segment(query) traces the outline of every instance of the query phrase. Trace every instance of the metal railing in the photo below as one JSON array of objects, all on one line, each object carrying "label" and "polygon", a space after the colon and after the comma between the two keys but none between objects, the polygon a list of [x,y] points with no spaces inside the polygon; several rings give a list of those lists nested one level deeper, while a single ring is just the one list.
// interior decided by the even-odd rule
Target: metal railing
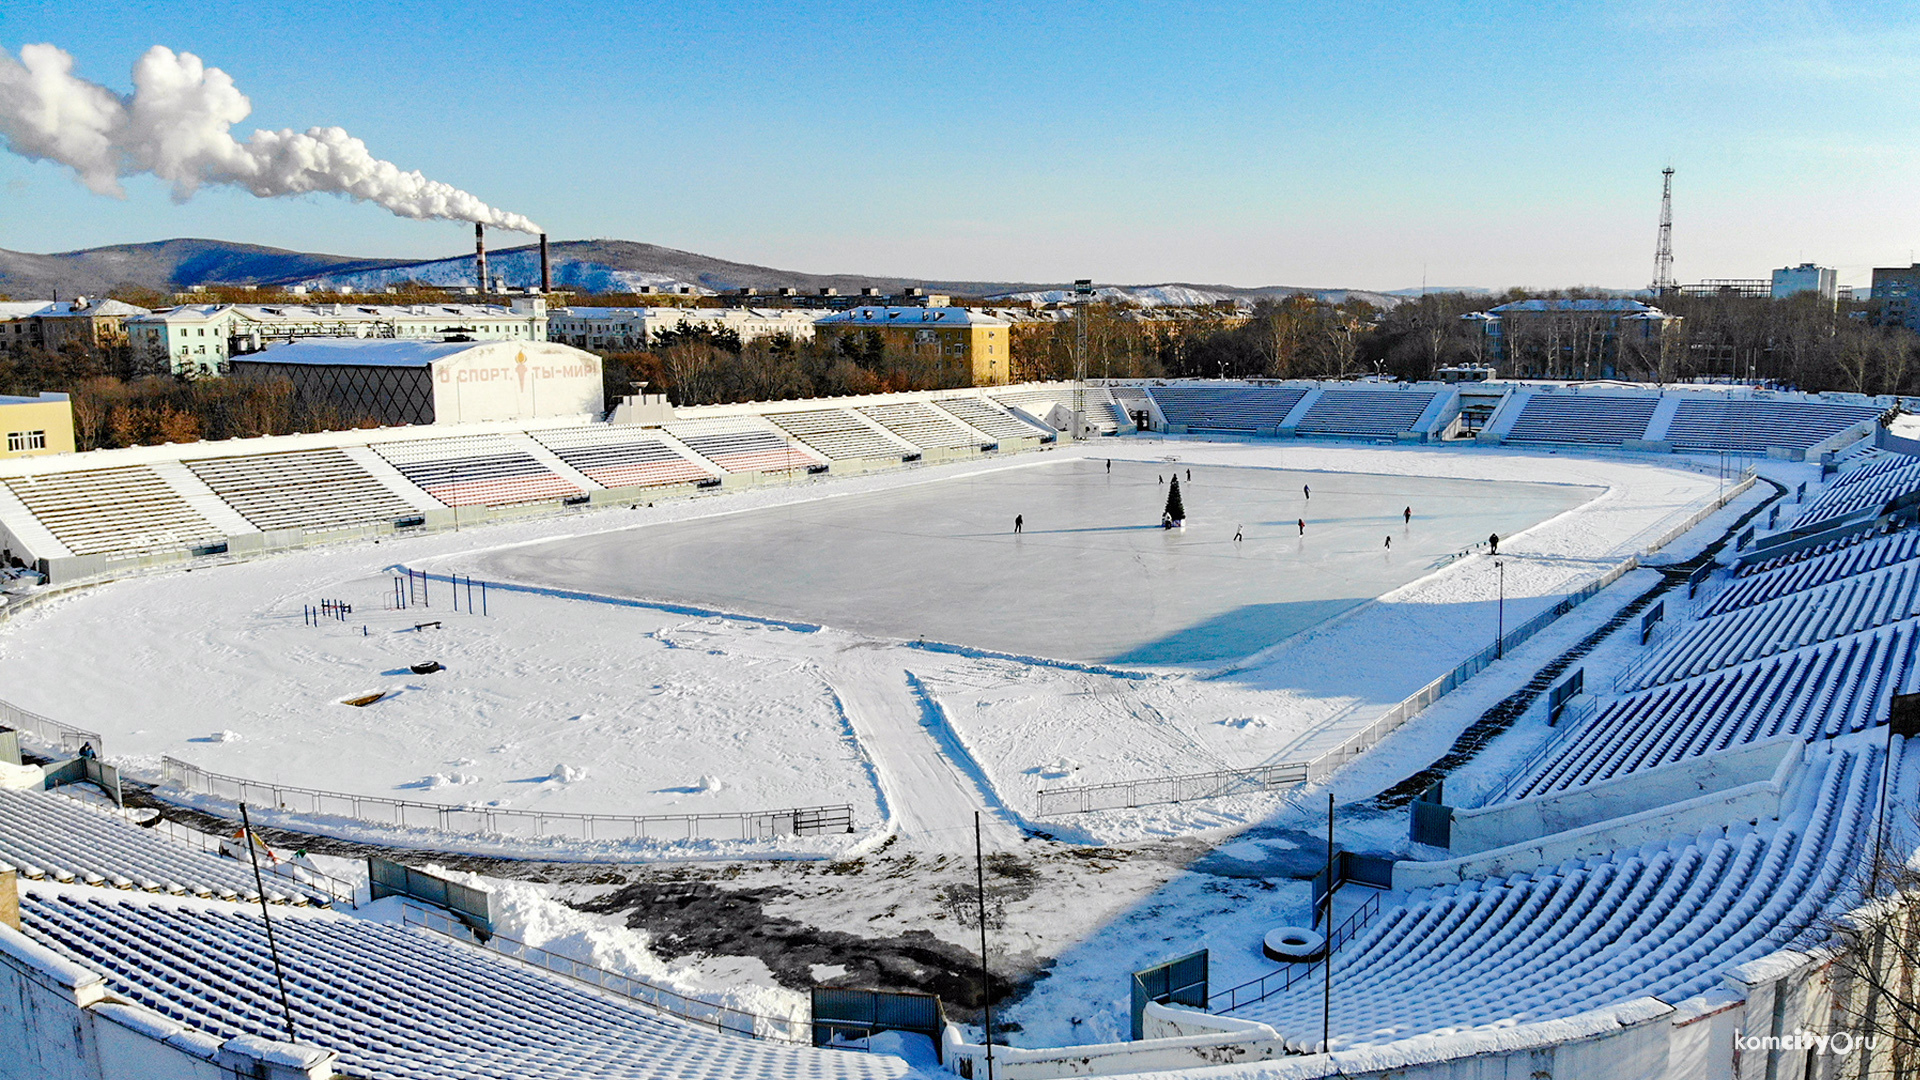
[{"label": "metal railing", "polygon": [[[1036,793],[1036,814],[1040,816],[1055,808],[1071,813],[1218,797],[1290,786],[1324,777],[1377,744],[1430,705],[1588,599],[1639,566],[1637,557],[1630,557],[1512,631],[1384,712],[1379,718],[1332,749],[1306,761],[1274,763],[1244,770],[1227,770],[1115,781],[1101,784],[1043,789]],[[1226,778],[1259,778],[1232,783]]]},{"label": "metal railing", "polygon": [[1072,813],[1213,798],[1293,786],[1307,780],[1308,766],[1304,763],[1286,763],[1246,769],[1166,776],[1044,790],[1038,792],[1038,812],[1043,816],[1051,810]]},{"label": "metal railing", "polygon": [[457,917],[411,904],[403,904],[403,925],[429,930],[627,998],[649,1008],[719,1032],[757,1040],[811,1045],[811,1017],[797,1019],[765,1016],[679,993],[641,978],[608,971],[495,932],[482,941]]},{"label": "metal railing", "polygon": [[[301,888],[323,892],[358,909],[358,890],[352,883],[332,876],[313,868],[299,867],[283,862],[262,863],[259,869],[264,874],[270,874],[285,878]],[[195,846],[206,852],[222,857],[228,857],[222,847],[222,839],[180,824],[163,816],[153,825],[145,827],[164,832],[169,838],[177,842]]]},{"label": "metal railing", "polygon": [[[853,831],[852,804],[755,811],[685,815],[625,815],[557,812],[419,802],[279,784],[214,773],[171,756],[162,757],[163,784],[183,791],[300,814],[327,815],[404,828],[429,828],[450,832],[545,836],[591,841],[619,839],[691,840],[695,839],[764,840],[781,836]],[[156,797],[167,798],[166,786],[154,788]]]},{"label": "metal railing", "polygon": [[64,753],[77,753],[83,745],[90,743],[97,754],[103,751],[103,741],[99,733],[75,727],[24,709],[0,700],[0,725],[26,733],[48,746],[57,747]]},{"label": "metal railing", "polygon": [[[1669,529],[1647,545],[1640,553],[1644,556],[1650,556],[1691,530],[1754,486],[1757,481],[1757,472],[1752,466],[1745,470],[1742,481],[1720,495],[1712,502],[1681,523]],[[1638,535],[1633,540],[1638,541]]]},{"label": "metal railing", "polygon": [[[1325,958],[1308,964],[1295,964],[1211,995],[1208,1000],[1208,1012],[1225,1014],[1283,992],[1320,971],[1326,962]],[[1380,893],[1375,891],[1341,923],[1328,938],[1326,955],[1330,955],[1367,925],[1380,909]]]}]

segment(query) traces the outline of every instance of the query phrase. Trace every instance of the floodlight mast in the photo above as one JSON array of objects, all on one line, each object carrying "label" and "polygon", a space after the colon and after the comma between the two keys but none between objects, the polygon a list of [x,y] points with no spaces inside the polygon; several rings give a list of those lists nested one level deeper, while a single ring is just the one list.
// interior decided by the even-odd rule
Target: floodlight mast
[{"label": "floodlight mast", "polygon": [[1076,314],[1076,340],[1074,356],[1073,437],[1076,441],[1083,440],[1086,426],[1085,395],[1085,382],[1087,374],[1087,305],[1093,300],[1094,292],[1092,279],[1076,279],[1073,292]]},{"label": "floodlight mast", "polygon": [[1672,226],[1672,206],[1671,201],[1672,181],[1675,171],[1670,165],[1662,171],[1663,188],[1656,254],[1655,274],[1651,289],[1657,298],[1677,289],[1673,275]]}]

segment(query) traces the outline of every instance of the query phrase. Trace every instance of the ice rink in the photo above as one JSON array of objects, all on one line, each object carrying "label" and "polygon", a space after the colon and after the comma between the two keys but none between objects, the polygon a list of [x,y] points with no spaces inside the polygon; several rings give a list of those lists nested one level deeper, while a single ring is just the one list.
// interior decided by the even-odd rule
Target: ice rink
[{"label": "ice rink", "polygon": [[[470,572],[485,578],[813,623],[878,637],[950,643],[1018,655],[1092,662],[1193,665],[1244,657],[1432,571],[1449,556],[1495,533],[1505,537],[1585,503],[1603,489],[1578,485],[1117,460],[1064,458],[1018,464],[882,491],[851,494],[495,550],[470,562]],[[1188,516],[1184,530],[1159,527],[1169,480],[1178,475]]]}]

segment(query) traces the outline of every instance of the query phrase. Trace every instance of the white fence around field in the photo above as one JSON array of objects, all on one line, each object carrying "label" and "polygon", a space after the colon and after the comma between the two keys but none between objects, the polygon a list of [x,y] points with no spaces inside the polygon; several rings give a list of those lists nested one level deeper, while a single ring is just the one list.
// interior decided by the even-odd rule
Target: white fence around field
[{"label": "white fence around field", "polygon": [[0,726],[26,733],[45,745],[58,748],[63,753],[77,753],[83,745],[90,744],[96,753],[102,751],[103,741],[98,733],[74,727],[18,707],[0,700]]},{"label": "white fence around field", "polygon": [[[704,840],[767,840],[784,836],[853,831],[851,804],[758,811],[688,815],[627,815],[572,813],[428,803],[299,787],[218,774],[169,756],[162,758],[164,783],[185,792],[274,808],[288,813],[342,817],[384,826],[434,829],[451,833],[483,833],[507,836],[556,837],[586,841],[649,839],[667,841]],[[154,794],[165,797],[163,787]]]}]

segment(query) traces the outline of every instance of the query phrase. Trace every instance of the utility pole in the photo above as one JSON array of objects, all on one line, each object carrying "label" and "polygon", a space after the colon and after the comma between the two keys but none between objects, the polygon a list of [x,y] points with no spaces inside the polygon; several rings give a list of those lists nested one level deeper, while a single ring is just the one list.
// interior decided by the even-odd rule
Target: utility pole
[{"label": "utility pole", "polygon": [[1092,279],[1077,279],[1074,288],[1076,312],[1076,340],[1074,362],[1074,398],[1072,406],[1074,417],[1074,431],[1073,436],[1076,441],[1083,439],[1085,426],[1085,382],[1088,367],[1087,358],[1088,339],[1087,332],[1087,305],[1092,301],[1094,293]]},{"label": "utility pole", "polygon": [[1670,166],[1663,170],[1663,188],[1655,265],[1655,272],[1652,288],[1656,298],[1667,294],[1676,288],[1673,272],[1671,188],[1675,170]]},{"label": "utility pole", "polygon": [[1497,572],[1498,584],[1497,619],[1496,642],[1496,659],[1504,659],[1504,562],[1497,559],[1495,563]]},{"label": "utility pole", "polygon": [[1326,870],[1327,874],[1327,887],[1324,899],[1325,952],[1323,958],[1323,1036],[1320,1050],[1324,1054],[1331,1054],[1330,1036],[1331,971],[1334,951],[1333,897],[1337,884],[1335,869],[1334,827],[1335,796],[1331,789],[1328,793],[1328,834]]},{"label": "utility pole", "polygon": [[987,929],[987,909],[985,896],[980,813],[975,810],[976,868],[978,896],[978,913],[980,925],[983,1020],[983,1039],[986,1049],[986,1080],[993,1080],[994,1070],[991,1017],[991,982],[988,964]]},{"label": "utility pole", "polygon": [[283,970],[278,951],[259,863],[255,837],[251,829],[247,804],[242,801],[239,805],[242,816],[242,841],[249,853],[272,963],[283,1015],[283,1020],[289,1043],[297,1040],[297,1034],[285,985]]}]

